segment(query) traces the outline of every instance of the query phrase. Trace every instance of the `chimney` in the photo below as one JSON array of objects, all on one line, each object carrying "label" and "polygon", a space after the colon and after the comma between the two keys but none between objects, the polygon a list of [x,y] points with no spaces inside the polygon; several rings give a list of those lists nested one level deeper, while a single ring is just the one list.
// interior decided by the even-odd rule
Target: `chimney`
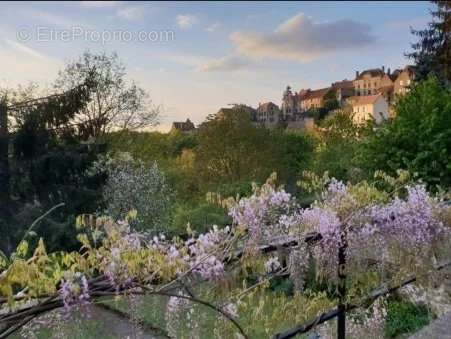
[{"label": "chimney", "polygon": [[382,71],[384,74],[385,70],[385,67],[383,65],[382,67]]},{"label": "chimney", "polygon": [[356,78],[360,77],[359,76],[359,71],[356,71],[355,74],[356,74]]}]

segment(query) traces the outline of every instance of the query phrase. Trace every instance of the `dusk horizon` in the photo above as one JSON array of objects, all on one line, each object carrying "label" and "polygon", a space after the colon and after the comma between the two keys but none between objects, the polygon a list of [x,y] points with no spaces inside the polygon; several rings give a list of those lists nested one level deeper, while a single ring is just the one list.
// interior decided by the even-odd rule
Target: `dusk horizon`
[{"label": "dusk horizon", "polygon": [[41,84],[52,83],[66,61],[74,61],[85,51],[111,53],[115,51],[127,67],[128,76],[148,91],[154,104],[161,107],[161,122],[157,130],[168,131],[173,121],[184,121],[188,118],[197,124],[223,107],[238,103],[256,107],[261,103],[271,101],[280,106],[284,89],[288,84],[296,91],[309,88],[314,89],[329,86],[332,82],[354,78],[356,71],[384,67],[393,69],[402,68],[410,63],[405,56],[414,40],[410,32],[410,28],[423,29],[428,21],[430,3],[375,2],[279,3],[275,6],[271,3],[168,3],[118,2],[33,3],[2,3],[0,30],[1,62],[5,65],[0,76],[0,84],[11,86],[33,81]]}]

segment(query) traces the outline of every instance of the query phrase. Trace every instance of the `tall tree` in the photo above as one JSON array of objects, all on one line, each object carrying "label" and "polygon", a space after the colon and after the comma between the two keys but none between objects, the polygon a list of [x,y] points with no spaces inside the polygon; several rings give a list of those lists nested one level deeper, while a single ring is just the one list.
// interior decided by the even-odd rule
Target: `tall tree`
[{"label": "tall tree", "polygon": [[315,150],[313,165],[312,170],[319,174],[328,171],[331,176],[341,180],[349,180],[353,181],[358,179],[356,170],[353,166],[353,158],[365,127],[357,125],[353,123],[351,113],[346,110],[335,111],[335,113],[326,117],[321,123],[317,134],[318,140],[318,144]]},{"label": "tall tree", "polygon": [[6,95],[0,99],[0,218],[4,220],[9,217],[10,209],[10,180],[9,159],[9,155],[8,151],[9,147],[8,120],[7,112]]},{"label": "tall tree", "polygon": [[427,28],[420,30],[412,30],[413,34],[418,37],[418,41],[412,44],[413,52],[406,55],[413,60],[415,64],[415,75],[417,81],[425,80],[431,72],[441,80],[447,82],[451,81],[451,2],[447,1],[431,1],[436,5],[436,9],[431,11],[432,19]]},{"label": "tall tree", "polygon": [[237,183],[246,180],[262,180],[270,174],[273,169],[272,163],[274,160],[269,130],[257,127],[252,124],[249,114],[242,106],[238,105],[232,109],[223,109],[223,114],[212,117],[200,126],[198,138],[199,144],[196,149],[196,166],[204,182],[227,183]]},{"label": "tall tree", "polygon": [[440,185],[447,188],[451,187],[451,92],[450,88],[442,86],[434,76],[427,80],[415,85],[407,95],[400,97],[395,106],[396,118],[392,122],[383,125],[365,139],[359,148],[358,155],[362,168],[371,173],[376,170],[383,170],[391,175],[396,175],[397,169],[403,169],[416,174],[423,180],[431,186]]},{"label": "tall tree", "polygon": [[127,81],[126,76],[126,69],[115,52],[109,55],[105,53],[95,54],[87,51],[76,61],[68,63],[64,70],[60,72],[54,87],[68,89],[75,87],[89,79],[94,83],[90,88],[90,102],[75,115],[74,119],[80,127],[80,131],[84,137],[92,137],[97,138],[112,130],[137,129],[152,126],[157,123],[158,109],[153,106],[146,91],[133,82]]},{"label": "tall tree", "polygon": [[[1,224],[1,234],[5,235],[0,241],[0,247],[6,252],[10,252],[16,237],[20,239],[23,235],[23,227],[28,227],[35,218],[51,207],[62,202],[66,203],[64,213],[60,214],[60,218],[50,220],[46,219],[46,228],[42,230],[41,235],[46,236],[52,245],[63,245],[67,244],[61,235],[71,238],[73,234],[60,224],[53,230],[50,225],[56,226],[62,221],[67,222],[69,216],[94,208],[93,199],[89,199],[91,192],[83,174],[95,157],[96,146],[80,143],[77,126],[72,123],[74,117],[90,100],[90,87],[93,83],[88,81],[68,91],[41,98],[18,101],[11,96],[11,103],[2,105],[2,140],[2,174],[10,172],[10,180],[6,181],[6,175],[2,177],[2,189],[10,184],[11,194],[10,218]],[[14,122],[10,131],[6,130],[8,119]],[[33,96],[28,94],[17,96],[23,98]],[[14,229],[9,225],[15,225]]]}]

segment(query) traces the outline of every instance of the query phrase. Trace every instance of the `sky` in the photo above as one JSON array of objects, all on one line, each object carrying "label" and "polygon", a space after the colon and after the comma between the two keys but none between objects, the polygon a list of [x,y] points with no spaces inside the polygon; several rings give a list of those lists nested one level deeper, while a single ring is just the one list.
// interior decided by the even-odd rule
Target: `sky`
[{"label": "sky", "polygon": [[428,2],[248,2],[112,2],[83,1],[75,2],[0,2],[0,86],[13,86],[35,82],[45,86],[50,84],[67,62],[74,61],[86,50],[93,52],[116,52],[127,67],[127,76],[148,91],[153,103],[161,108],[160,131],[167,131],[173,121],[183,121],[189,118],[196,123],[202,122],[207,115],[231,104],[240,103],[257,107],[259,103],[270,101],[280,105],[283,91],[288,84],[295,90],[325,87],[338,80],[353,79],[355,71],[384,66],[393,69],[405,66],[409,62],[404,55],[415,40],[410,31],[411,27],[418,29],[424,28],[430,18]]}]

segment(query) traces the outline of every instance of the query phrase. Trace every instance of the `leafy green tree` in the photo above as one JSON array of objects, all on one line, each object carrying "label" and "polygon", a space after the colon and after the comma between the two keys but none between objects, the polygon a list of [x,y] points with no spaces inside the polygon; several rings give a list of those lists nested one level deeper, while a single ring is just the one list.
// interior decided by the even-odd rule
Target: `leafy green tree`
[{"label": "leafy green tree", "polygon": [[106,181],[102,188],[102,193],[105,206],[105,214],[117,220],[123,220],[128,213],[133,210],[137,211],[137,216],[132,224],[135,228],[155,233],[163,231],[166,226],[169,206],[172,194],[170,189],[166,182],[165,176],[156,163],[147,166],[143,161],[133,159],[128,153],[122,153],[113,158],[109,156],[102,157],[94,163],[89,173],[94,176],[101,175],[106,175]]},{"label": "leafy green tree", "polygon": [[339,108],[339,104],[337,98],[337,94],[335,90],[331,89],[324,95],[322,107],[311,108],[307,114],[308,116],[312,117],[317,125],[322,120],[330,113],[335,110]]},{"label": "leafy green tree", "polygon": [[78,111],[74,118],[78,125],[80,133],[86,138],[92,137],[98,138],[113,130],[135,129],[153,126],[157,123],[158,109],[154,107],[149,99],[148,93],[134,82],[127,80],[125,66],[118,57],[116,53],[109,54],[103,53],[95,54],[87,51],[76,61],[68,63],[64,70],[60,72],[54,87],[60,90],[73,88],[89,79],[94,84],[90,88],[90,100],[88,104]]},{"label": "leafy green tree", "polygon": [[356,179],[357,170],[353,165],[353,159],[364,131],[364,127],[355,125],[349,112],[345,111],[338,111],[331,115],[326,117],[321,124],[317,136],[317,142],[314,155],[312,170],[319,174],[326,172],[331,176],[341,180],[352,180]]},{"label": "leafy green tree", "polygon": [[445,81],[451,81],[451,3],[448,1],[431,1],[436,5],[436,9],[431,12],[433,20],[429,23],[427,28],[422,30],[412,30],[413,34],[418,37],[418,41],[412,44],[413,52],[406,55],[413,60],[415,64],[415,75],[417,81],[425,80],[430,73]]},{"label": "leafy green tree", "polygon": [[395,174],[398,169],[404,169],[416,174],[426,182],[431,185],[439,184],[446,187],[451,187],[451,92],[449,88],[443,88],[435,77],[430,77],[429,79],[414,86],[408,94],[399,98],[395,106],[396,116],[394,120],[383,125],[365,139],[358,153],[359,162],[362,167],[370,171],[381,169],[390,174]]},{"label": "leafy green tree", "polygon": [[314,140],[310,135],[300,132],[294,132],[282,130],[273,130],[271,133],[271,142],[272,142],[275,154],[272,156],[277,160],[273,169],[278,175],[278,177],[281,181],[286,183],[289,187],[293,187],[300,174],[310,166],[313,160]]},{"label": "leafy green tree", "polygon": [[231,223],[231,218],[227,215],[227,211],[223,208],[204,202],[193,206],[190,204],[185,204],[181,203],[174,206],[172,226],[170,231],[174,232],[177,234],[185,234],[187,230],[187,226],[189,225],[190,229],[201,233],[207,231],[212,228],[213,225],[221,226],[225,226]]},{"label": "leafy green tree", "polygon": [[339,106],[339,104],[337,98],[337,94],[336,90],[330,89],[325,95],[323,99],[323,110],[324,108],[325,112],[329,112],[338,108]]},{"label": "leafy green tree", "polygon": [[254,126],[251,121],[248,113],[238,106],[233,109],[225,110],[221,116],[215,116],[201,125],[199,129],[198,140],[198,145],[195,150],[196,158],[195,162],[201,181],[208,183],[233,183],[256,180],[262,180],[270,174],[274,167],[274,158],[273,147],[268,129]]},{"label": "leafy green tree", "polygon": [[[57,211],[37,225],[36,232],[48,240],[50,249],[61,248],[70,248],[74,243],[74,229],[71,216],[84,212],[94,211],[97,194],[98,182],[85,177],[84,172],[95,159],[97,154],[102,151],[102,145],[83,143],[79,140],[77,126],[73,124],[74,116],[90,101],[90,88],[92,84],[88,77],[85,82],[63,93],[33,100],[35,87],[27,87],[27,93],[18,94],[11,91],[7,109],[8,119],[14,122],[11,126],[8,137],[10,176],[9,184],[11,191],[11,216],[2,232],[6,235],[0,245],[7,253],[23,235],[24,230],[39,216],[55,205],[64,202],[65,206]],[[13,229],[5,227],[9,225],[16,225]]]}]

